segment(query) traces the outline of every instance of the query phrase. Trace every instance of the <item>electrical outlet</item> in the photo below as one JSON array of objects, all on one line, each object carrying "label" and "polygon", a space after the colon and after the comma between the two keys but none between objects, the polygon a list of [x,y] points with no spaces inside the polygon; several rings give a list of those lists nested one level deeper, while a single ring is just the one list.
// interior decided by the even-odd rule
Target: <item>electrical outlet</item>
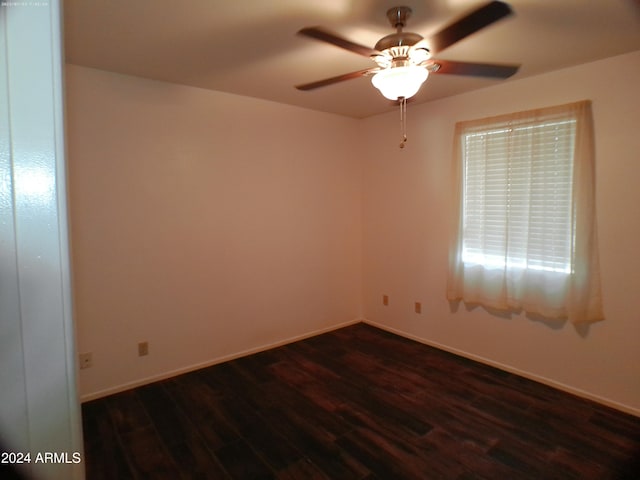
[{"label": "electrical outlet", "polygon": [[421,307],[421,303],[419,302],[415,302],[415,313],[416,313],[420,314],[422,311]]},{"label": "electrical outlet", "polygon": [[145,356],[149,354],[149,346],[147,341],[138,343],[138,356]]},{"label": "electrical outlet", "polygon": [[387,295],[383,295],[383,300],[382,298],[383,305],[388,306],[389,304],[389,296]]},{"label": "electrical outlet", "polygon": [[86,353],[80,353],[79,356],[79,365],[80,369],[86,369],[92,367],[92,355],[91,351]]}]

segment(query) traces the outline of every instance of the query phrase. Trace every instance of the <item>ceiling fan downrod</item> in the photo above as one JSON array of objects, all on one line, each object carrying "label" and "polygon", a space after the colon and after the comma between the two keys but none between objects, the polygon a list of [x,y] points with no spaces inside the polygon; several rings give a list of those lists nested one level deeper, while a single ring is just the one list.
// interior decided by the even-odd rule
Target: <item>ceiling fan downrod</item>
[{"label": "ceiling fan downrod", "polygon": [[412,12],[411,8],[404,6],[397,6],[399,7],[394,7],[388,10],[386,14],[392,27],[397,28],[399,33],[406,25],[406,21],[410,16]]},{"label": "ceiling fan downrod", "polygon": [[392,7],[387,12],[387,17],[392,27],[396,28],[396,32],[388,35],[380,39],[373,48],[379,52],[383,52],[394,47],[410,47],[423,40],[422,36],[416,33],[410,32],[404,32],[403,29],[406,25],[408,19],[412,12],[411,8],[404,6]]}]

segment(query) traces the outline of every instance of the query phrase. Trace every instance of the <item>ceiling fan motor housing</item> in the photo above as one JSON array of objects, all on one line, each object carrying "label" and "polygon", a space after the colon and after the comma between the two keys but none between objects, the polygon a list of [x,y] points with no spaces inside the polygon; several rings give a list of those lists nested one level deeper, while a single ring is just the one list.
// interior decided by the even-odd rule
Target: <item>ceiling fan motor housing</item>
[{"label": "ceiling fan motor housing", "polygon": [[374,48],[379,51],[383,51],[393,47],[400,46],[406,46],[410,47],[423,40],[422,36],[418,34],[410,32],[398,32],[386,36],[379,40],[376,44]]}]

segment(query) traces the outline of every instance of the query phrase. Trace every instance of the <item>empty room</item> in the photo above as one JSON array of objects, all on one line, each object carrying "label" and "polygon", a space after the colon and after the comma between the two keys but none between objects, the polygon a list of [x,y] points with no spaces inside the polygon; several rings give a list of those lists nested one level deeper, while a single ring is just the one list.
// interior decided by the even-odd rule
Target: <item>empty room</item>
[{"label": "empty room", "polygon": [[158,479],[192,478],[233,479],[632,479],[640,473],[640,188],[640,95],[640,4],[632,0],[485,1],[481,0],[281,0],[67,0],[60,2],[2,2],[2,170],[2,262],[2,398],[0,432],[2,467],[17,478]]}]

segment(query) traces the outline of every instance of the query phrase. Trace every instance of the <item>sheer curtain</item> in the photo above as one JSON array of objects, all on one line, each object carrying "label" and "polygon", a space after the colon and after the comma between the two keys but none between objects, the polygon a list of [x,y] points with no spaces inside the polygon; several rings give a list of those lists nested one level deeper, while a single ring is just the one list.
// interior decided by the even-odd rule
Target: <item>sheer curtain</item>
[{"label": "sheer curtain", "polygon": [[575,324],[603,320],[596,231],[594,143],[590,101],[576,103],[455,124],[453,188],[455,211],[460,213],[451,236],[447,296],[450,301],[461,301],[501,310],[521,310],[552,319],[568,319]]}]

